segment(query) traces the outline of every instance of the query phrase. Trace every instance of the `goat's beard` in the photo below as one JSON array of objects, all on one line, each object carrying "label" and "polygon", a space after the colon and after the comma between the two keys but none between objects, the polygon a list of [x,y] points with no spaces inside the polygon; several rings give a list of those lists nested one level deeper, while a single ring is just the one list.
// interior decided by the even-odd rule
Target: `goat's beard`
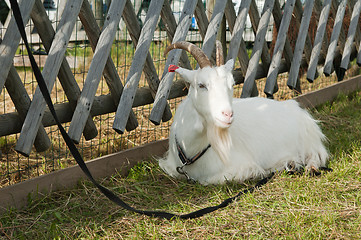
[{"label": "goat's beard", "polygon": [[227,162],[229,158],[231,145],[232,145],[232,141],[229,133],[228,128],[222,128],[217,126],[213,124],[208,124],[207,131],[207,136],[210,141],[212,147],[216,152],[219,156],[223,163],[227,163]]}]

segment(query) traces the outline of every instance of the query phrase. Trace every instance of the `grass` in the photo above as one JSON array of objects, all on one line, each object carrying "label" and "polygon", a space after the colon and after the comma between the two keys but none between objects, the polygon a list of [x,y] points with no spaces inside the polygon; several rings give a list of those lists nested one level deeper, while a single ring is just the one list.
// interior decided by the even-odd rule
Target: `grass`
[{"label": "grass", "polygon": [[[81,181],[75,188],[56,192],[49,196],[42,196],[39,200],[28,199],[29,207],[20,211],[12,209],[0,217],[0,238],[9,239],[357,239],[361,230],[361,156],[360,124],[361,114],[361,92],[340,96],[335,102],[326,104],[311,112],[321,123],[322,128],[328,139],[328,145],[331,155],[329,166],[335,170],[317,177],[311,177],[305,174],[293,175],[278,173],[269,183],[251,194],[246,194],[226,208],[197,219],[184,221],[180,220],[170,221],[150,218],[125,211],[108,200],[88,181]],[[132,168],[127,177],[123,177],[118,174],[102,180],[103,184],[119,194],[127,202],[140,209],[159,209],[180,213],[185,213],[218,203],[248,186],[255,184],[251,182],[244,184],[231,183],[220,186],[204,186],[171,179],[160,170],[155,160],[150,159]]]}]

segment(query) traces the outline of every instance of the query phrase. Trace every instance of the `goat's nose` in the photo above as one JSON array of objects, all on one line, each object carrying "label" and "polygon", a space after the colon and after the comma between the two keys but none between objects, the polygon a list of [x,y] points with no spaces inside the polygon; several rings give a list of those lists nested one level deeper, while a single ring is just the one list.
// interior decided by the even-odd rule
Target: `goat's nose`
[{"label": "goat's nose", "polygon": [[227,117],[231,118],[233,115],[233,111],[222,111],[222,114]]},{"label": "goat's nose", "polygon": [[233,111],[222,111],[222,115],[223,115],[226,120],[227,118],[227,121],[231,123],[233,119]]}]

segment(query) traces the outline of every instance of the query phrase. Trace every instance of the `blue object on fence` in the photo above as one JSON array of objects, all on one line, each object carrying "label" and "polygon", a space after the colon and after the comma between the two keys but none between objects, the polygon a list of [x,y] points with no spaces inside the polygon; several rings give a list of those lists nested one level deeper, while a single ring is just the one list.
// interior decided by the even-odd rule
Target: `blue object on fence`
[{"label": "blue object on fence", "polygon": [[191,25],[191,29],[198,29],[197,23],[195,18],[193,15]]}]

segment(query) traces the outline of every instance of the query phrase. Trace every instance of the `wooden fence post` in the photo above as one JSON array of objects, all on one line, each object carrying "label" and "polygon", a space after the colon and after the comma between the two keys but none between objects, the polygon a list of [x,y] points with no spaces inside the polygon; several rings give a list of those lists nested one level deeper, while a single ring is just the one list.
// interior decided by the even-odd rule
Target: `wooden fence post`
[{"label": "wooden fence post", "polygon": [[[101,31],[91,10],[90,5],[88,1],[84,0],[80,11],[79,16],[89,40],[92,49],[94,53],[101,34]],[[113,98],[114,106],[118,104],[124,87],[119,76],[116,68],[110,55],[107,58],[103,72],[103,75],[112,97]],[[129,131],[133,129],[137,126],[137,120],[134,113],[131,112],[127,126],[127,128]],[[85,126],[83,133],[85,136],[86,126]],[[90,111],[90,116],[92,113]]]},{"label": "wooden fence post", "polygon": [[[97,89],[101,79],[102,73],[107,62],[113,42],[125,4],[126,0],[113,0],[107,15],[103,30],[100,35],[94,53],[93,57],[84,85],[83,89],[76,108],[73,115],[71,123],[69,127],[68,133],[72,140],[76,142],[79,142],[83,131],[86,120],[90,113]],[[137,125],[137,121],[133,127],[133,130]]]},{"label": "wooden fence post", "polygon": [[341,80],[343,79],[345,71],[349,68],[348,67],[350,61],[350,57],[352,49],[352,44],[353,46],[358,23],[361,9],[361,0],[357,0],[353,8],[352,14],[349,27],[347,38],[342,56],[341,67]]},{"label": "wooden fence post", "polygon": [[296,88],[297,83],[298,79],[299,69],[301,65],[302,57],[304,51],[306,40],[308,33],[309,26],[313,8],[314,0],[308,0],[305,5],[301,23],[298,33],[298,37],[296,43],[292,62],[287,83],[288,87],[292,89]]},{"label": "wooden fence post", "polygon": [[[247,52],[244,53],[245,49],[243,38],[244,27],[246,22],[248,12],[251,4],[251,0],[243,0],[241,3],[240,8],[238,12],[237,19],[236,17],[233,5],[228,4],[229,8],[229,16],[228,20],[232,33],[231,40],[229,45],[229,49],[226,61],[232,59],[236,60],[238,54],[238,57],[243,75],[245,76],[247,69],[249,60]],[[230,22],[232,21],[231,18],[235,19],[234,27]],[[231,3],[230,0],[227,2]],[[227,10],[226,15],[227,17]]]},{"label": "wooden fence post", "polygon": [[307,73],[307,80],[311,82],[313,82],[316,73],[319,56],[321,51],[322,43],[323,40],[328,18],[329,13],[331,5],[331,0],[325,0],[321,12],[318,26],[315,38],[310,61]]},{"label": "wooden fence post", "polygon": [[[141,32],[141,28],[130,0],[127,0],[123,14],[123,18],[128,28],[129,33],[131,37],[135,48],[137,47]],[[143,69],[143,73],[145,74],[146,79],[151,91],[154,99],[156,94],[160,81],[155,67],[153,62],[152,57],[148,51]],[[164,112],[162,120],[165,122],[171,120],[172,114],[168,104]],[[164,9],[164,6],[169,5],[168,1],[164,1],[162,9]]]},{"label": "wooden fence post", "polygon": [[333,62],[339,37],[341,30],[344,16],[347,3],[347,0],[343,0],[339,5],[338,7],[332,33],[331,36],[327,54],[323,71],[326,76],[328,76],[332,73],[333,69]]},{"label": "wooden fence post", "polygon": [[265,42],[265,38],[272,11],[274,4],[274,0],[266,0],[261,18],[259,22],[252,54],[250,58],[249,65],[245,78],[243,89],[241,95],[242,98],[249,97],[255,94],[254,90],[255,84],[255,79],[257,71],[258,63],[261,57],[261,53]]},{"label": "wooden fence post", "polygon": [[[32,19],[46,51],[49,52],[55,35],[56,34],[48,17],[45,9],[41,0],[36,0],[31,15]],[[58,78],[67,97],[71,107],[74,112],[74,110],[81,91],[72,73],[72,71],[68,63],[64,57],[62,62],[58,74]],[[98,131],[91,117],[90,116],[87,120],[86,126],[84,132],[84,136],[87,141],[97,136]]]},{"label": "wooden fence post", "polygon": [[[275,46],[271,63],[268,73],[264,92],[269,96],[273,96],[274,91],[276,84],[278,73],[283,52],[286,40],[288,29],[291,19],[295,2],[295,0],[288,0],[286,3],[281,23],[279,28],[277,40]],[[292,51],[289,53],[292,54]]]},{"label": "wooden fence post", "polygon": [[[82,0],[76,0],[72,1],[68,1],[59,24],[59,27],[54,39],[42,72],[43,75],[48,87],[49,92],[51,92],[64,57],[67,46],[81,6]],[[24,122],[23,127],[16,146],[15,150],[27,157],[30,153],[37,132],[38,131],[46,104],[38,86],[37,88],[31,104],[28,113]]]},{"label": "wooden fence post", "polygon": [[140,80],[141,72],[144,66],[146,58],[147,53],[148,53],[152,38],[151,37],[155,30],[158,20],[159,15],[163,5],[163,0],[158,1],[152,1],[150,5],[144,25],[141,31],[137,48],[134,54],[133,61],[129,71],[125,86],[118,106],[113,124],[113,129],[117,132],[123,134],[125,129],[125,125],[128,120],[129,115],[137,88]]},{"label": "wooden fence post", "polygon": [[[2,40],[2,44],[0,46],[0,64],[1,68],[0,75],[0,89],[3,89],[6,80],[10,69],[12,65],[14,56],[19,44],[21,37],[16,25],[15,18],[12,16],[8,25],[7,31],[5,33]],[[22,0],[19,4],[20,11],[22,15],[24,23],[26,24],[30,17],[30,13],[33,7],[35,0]]]},{"label": "wooden fence post", "polygon": [[[247,50],[243,39],[243,35],[245,24],[246,18],[248,13],[249,7],[251,0],[248,0],[242,3],[246,5],[248,2],[248,7],[240,6],[237,17],[236,16],[235,10],[233,5],[232,0],[228,0],[225,10],[225,14],[229,28],[231,32],[231,41],[229,45],[229,48],[226,60],[233,59],[236,61],[237,55],[238,58],[242,75],[243,76],[239,77],[244,79],[247,69],[249,60]],[[237,49],[238,47],[238,52],[234,52],[229,49]],[[232,36],[236,34],[238,36]],[[237,43],[239,40],[239,44]],[[236,82],[239,78],[237,80],[235,79]]]}]

